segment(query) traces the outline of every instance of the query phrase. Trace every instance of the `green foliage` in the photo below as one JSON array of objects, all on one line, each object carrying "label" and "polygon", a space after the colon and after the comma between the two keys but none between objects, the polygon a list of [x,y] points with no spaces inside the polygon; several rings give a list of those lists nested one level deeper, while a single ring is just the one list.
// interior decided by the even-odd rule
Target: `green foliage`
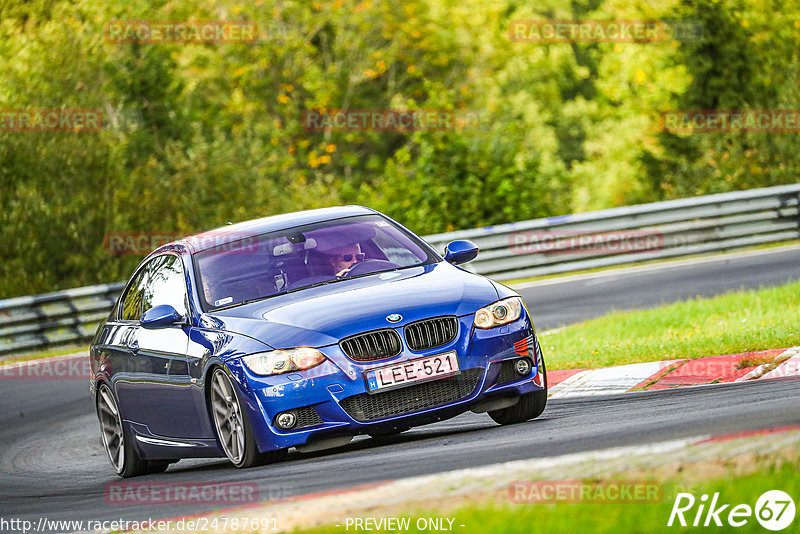
[{"label": "green foliage", "polygon": [[[103,239],[110,232],[192,233],[226,223],[288,211],[346,203],[364,204],[388,213],[421,234],[495,224],[577,211],[796,181],[798,162],[792,134],[674,134],[661,131],[660,112],[673,109],[745,108],[796,108],[800,30],[790,14],[798,6],[762,0],[670,0],[655,7],[647,2],[599,0],[581,4],[550,0],[535,4],[501,0],[409,0],[402,3],[344,0],[313,2],[142,0],[116,4],[83,0],[12,0],[0,4],[0,109],[73,108],[103,109],[105,126],[100,132],[0,132],[0,298],[126,278],[141,256],[108,254]],[[704,37],[697,42],[629,43],[513,43],[508,36],[509,20],[542,19],[693,19],[704,23]],[[317,108],[446,110],[475,119],[466,126],[444,131],[305,131],[302,111]],[[261,35],[256,43],[151,44],[110,42],[103,34],[107,24],[117,21],[254,21]]]}]

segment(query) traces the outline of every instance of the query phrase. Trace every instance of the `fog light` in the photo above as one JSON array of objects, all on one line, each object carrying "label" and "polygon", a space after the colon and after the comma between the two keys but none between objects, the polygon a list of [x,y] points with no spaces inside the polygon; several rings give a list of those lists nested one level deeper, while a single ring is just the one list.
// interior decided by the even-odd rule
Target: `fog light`
[{"label": "fog light", "polygon": [[532,367],[530,360],[526,358],[522,358],[515,361],[515,369],[517,373],[521,376],[526,376],[530,374]]},{"label": "fog light", "polygon": [[275,420],[276,426],[283,430],[288,430],[294,427],[297,423],[297,419],[296,415],[292,412],[282,412],[276,416]]}]

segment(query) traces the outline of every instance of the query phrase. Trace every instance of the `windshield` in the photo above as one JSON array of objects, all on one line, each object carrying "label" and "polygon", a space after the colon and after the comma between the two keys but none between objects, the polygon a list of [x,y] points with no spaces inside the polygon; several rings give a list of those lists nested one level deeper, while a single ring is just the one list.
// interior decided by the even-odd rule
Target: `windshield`
[{"label": "windshield", "polygon": [[405,268],[438,261],[417,239],[386,219],[378,215],[364,215],[306,225],[243,239],[239,247],[235,241],[193,254],[201,302],[205,311],[232,306],[316,285],[335,282],[377,272]]}]

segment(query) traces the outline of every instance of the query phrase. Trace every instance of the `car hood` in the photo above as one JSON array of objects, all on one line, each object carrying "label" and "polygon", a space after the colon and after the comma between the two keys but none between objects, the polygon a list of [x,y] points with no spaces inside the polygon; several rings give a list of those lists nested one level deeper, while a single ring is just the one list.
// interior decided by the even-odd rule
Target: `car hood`
[{"label": "car hood", "polygon": [[[365,276],[270,298],[261,301],[206,315],[207,322],[218,328],[243,334],[257,339],[275,348],[288,348],[302,346],[320,347],[337,343],[343,338],[362,332],[380,328],[401,326],[424,318],[443,315],[467,315],[498,299],[498,291],[488,279],[442,262],[434,264]],[[403,319],[393,324],[387,320],[388,314],[400,314]]]}]

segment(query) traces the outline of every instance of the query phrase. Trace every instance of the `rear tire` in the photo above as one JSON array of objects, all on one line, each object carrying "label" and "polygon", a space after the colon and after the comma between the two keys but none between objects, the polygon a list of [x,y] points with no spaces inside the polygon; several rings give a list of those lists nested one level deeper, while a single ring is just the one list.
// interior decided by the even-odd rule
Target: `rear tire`
[{"label": "rear tire", "polygon": [[231,463],[238,468],[248,468],[278,461],[286,457],[289,449],[280,449],[261,453],[256,443],[252,426],[246,413],[243,409],[236,390],[226,372],[221,368],[216,368],[210,376],[210,407],[219,442]]},{"label": "rear tire", "polygon": [[128,478],[147,474],[163,472],[168,466],[170,462],[154,461],[148,461],[140,457],[133,445],[133,436],[122,423],[117,402],[109,386],[104,383],[98,387],[96,407],[101,429],[102,441],[108,456],[118,476]]},{"label": "rear tire", "polygon": [[505,408],[488,412],[489,416],[497,423],[503,425],[515,424],[527,421],[535,418],[542,414],[546,406],[547,400],[547,378],[544,357],[539,353],[539,371],[542,375],[543,379],[544,389],[527,394],[521,395],[518,403],[512,406]]}]

